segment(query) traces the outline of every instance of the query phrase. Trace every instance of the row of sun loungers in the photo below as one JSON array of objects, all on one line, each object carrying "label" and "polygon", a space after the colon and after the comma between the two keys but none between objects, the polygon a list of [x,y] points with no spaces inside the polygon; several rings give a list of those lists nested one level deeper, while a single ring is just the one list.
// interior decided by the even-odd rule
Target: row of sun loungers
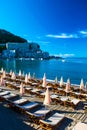
[{"label": "row of sun loungers", "polygon": [[[25,92],[27,93],[34,94],[35,95],[43,98],[44,96],[44,94],[43,96],[41,92],[40,94],[40,90],[45,90],[45,88],[41,87],[41,85],[35,82],[36,83],[32,82],[31,85],[25,85]],[[87,94],[79,92],[77,90],[74,92],[75,91],[71,91],[67,94],[70,96],[75,98],[87,100]],[[19,89],[20,88],[20,84],[19,84],[12,82],[6,82],[6,85],[10,87],[10,88]],[[55,93],[60,94],[64,96],[66,95],[66,94],[65,90],[61,87],[62,88],[58,87],[55,92]],[[52,90],[54,92],[53,90],[55,89],[53,87]]]},{"label": "row of sun loungers", "polygon": [[[49,125],[49,129],[53,129],[59,124],[64,117],[64,115],[57,113],[53,114],[55,115],[50,115],[50,116],[47,120],[46,118],[47,114],[51,113],[51,110],[46,108],[42,106],[40,108],[33,112],[31,112],[31,110],[35,110],[33,109],[37,107],[41,105],[37,102],[31,102],[24,98],[20,98],[20,95],[18,98],[18,95],[13,93],[9,91],[2,91],[4,92],[0,92],[0,98],[3,98],[6,102],[7,100],[7,102],[10,108],[11,107],[15,109],[13,110],[17,110],[21,112],[24,112],[30,119],[31,120],[36,123],[38,123],[39,126],[43,128],[45,124],[45,130],[46,128],[47,130]],[[44,116],[44,120],[43,118]]]},{"label": "row of sun loungers", "polygon": [[[71,106],[72,108],[76,108],[77,106],[80,102],[80,100],[78,99],[75,100],[75,98],[72,100],[71,100],[66,96],[59,96],[59,94],[53,94],[55,95],[51,95],[52,101],[56,103],[56,104],[59,103],[62,105],[67,106]],[[45,93],[43,90],[42,93],[40,89],[38,89],[30,87],[26,87],[25,90],[30,91],[28,92],[32,95],[35,95],[41,98],[44,98],[45,94]]]}]

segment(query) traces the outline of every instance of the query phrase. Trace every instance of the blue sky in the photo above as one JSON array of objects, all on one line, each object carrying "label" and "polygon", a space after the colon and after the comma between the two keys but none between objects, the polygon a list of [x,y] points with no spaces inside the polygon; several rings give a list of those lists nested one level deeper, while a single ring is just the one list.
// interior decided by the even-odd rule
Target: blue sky
[{"label": "blue sky", "polygon": [[1,29],[5,29],[15,34],[23,37],[30,41],[36,42],[40,45],[42,50],[47,51],[51,54],[53,54],[63,56],[70,56],[83,57],[87,57],[87,0],[0,0],[0,27]]}]

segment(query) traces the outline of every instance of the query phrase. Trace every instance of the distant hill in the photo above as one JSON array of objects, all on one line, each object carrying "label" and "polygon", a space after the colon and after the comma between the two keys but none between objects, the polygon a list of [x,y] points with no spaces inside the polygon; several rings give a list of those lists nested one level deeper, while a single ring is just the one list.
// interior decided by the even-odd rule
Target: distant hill
[{"label": "distant hill", "polygon": [[27,40],[18,36],[15,35],[5,30],[1,29],[0,30],[0,43],[14,42],[21,43],[27,42]]}]

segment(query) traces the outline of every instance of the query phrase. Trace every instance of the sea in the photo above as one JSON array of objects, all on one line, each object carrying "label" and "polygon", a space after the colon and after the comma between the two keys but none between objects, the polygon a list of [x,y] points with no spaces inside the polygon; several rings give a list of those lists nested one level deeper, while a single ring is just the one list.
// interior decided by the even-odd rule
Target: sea
[{"label": "sea", "polygon": [[58,59],[44,60],[40,59],[42,60],[26,59],[22,59],[22,58],[20,59],[0,59],[0,69],[2,68],[8,72],[12,71],[11,70],[15,72],[15,73],[19,73],[19,70],[21,70],[21,71],[24,75],[29,73],[29,71],[31,75],[33,78],[33,74],[36,78],[42,79],[45,72],[46,76],[46,78],[51,80],[55,80],[56,76],[60,82],[60,79],[62,76],[65,83],[67,80],[68,79],[70,79],[71,84],[77,84],[79,85],[81,81],[82,78],[84,81],[84,85],[87,81],[87,58],[72,58]]}]

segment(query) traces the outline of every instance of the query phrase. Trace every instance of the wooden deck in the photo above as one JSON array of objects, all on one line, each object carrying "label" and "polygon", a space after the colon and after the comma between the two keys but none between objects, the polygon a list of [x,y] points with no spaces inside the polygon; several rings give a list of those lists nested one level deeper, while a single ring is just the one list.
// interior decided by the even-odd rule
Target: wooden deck
[{"label": "wooden deck", "polygon": [[[86,122],[87,124],[87,112],[86,114],[83,108],[84,108],[84,102],[86,102],[87,104],[87,101],[81,100],[81,103],[76,107],[78,108],[74,109],[68,106],[64,106],[59,104],[60,103],[55,104],[53,101],[52,103],[49,107],[49,109],[53,111],[53,112],[57,112],[65,115],[65,119],[60,123],[57,129],[58,130],[72,130],[72,129],[79,121],[84,122]],[[43,101],[44,99],[31,94],[32,93],[28,94],[27,93],[23,95],[23,98],[27,99],[31,101],[37,101],[41,103],[42,105],[43,103]],[[37,124],[29,122],[27,119],[27,118],[26,116],[26,121],[24,121],[26,125],[27,124],[33,128],[37,130],[37,129],[40,130],[42,129]],[[6,87],[4,86],[3,88],[3,86],[0,88],[7,90],[9,90],[16,94],[19,94],[19,89],[15,89],[15,91],[13,87],[13,89],[11,88]]]},{"label": "wooden deck", "polygon": [[[72,129],[75,125],[76,124],[80,121],[82,122],[86,122],[87,124],[87,113],[85,113],[83,109],[83,105],[79,104],[81,105],[77,107],[78,108],[74,110],[73,108],[62,106],[60,104],[54,105],[56,104],[51,104],[53,105],[50,105],[49,109],[56,111],[55,112],[59,111],[57,112],[65,115],[65,118],[58,127],[58,130],[72,130]],[[42,102],[44,101],[40,99],[35,97],[35,100],[39,101],[39,102],[43,101]],[[32,97],[31,96],[31,101],[34,101],[34,98]],[[36,129],[38,129],[36,128],[41,129],[39,128],[37,128],[39,127],[35,125]]]},{"label": "wooden deck", "polygon": [[[82,122],[86,122],[87,124],[87,113],[84,112],[83,108],[83,104],[78,105],[78,106],[75,110],[72,108],[63,106],[59,104],[55,105],[56,104],[52,103],[49,108],[49,109],[55,111],[53,112],[57,112],[65,115],[65,118],[58,127],[58,130],[72,130],[72,129],[75,125],[76,124],[80,121]],[[23,97],[31,101],[37,101],[41,103],[43,103],[43,99],[41,97],[41,99],[37,97],[34,95],[25,94]],[[35,129],[41,130],[41,129],[38,125],[34,123],[30,123],[30,122],[26,120],[25,123],[26,124],[27,124]],[[4,89],[12,91],[17,94],[20,92],[17,90],[13,90],[6,87],[4,87]]]}]

